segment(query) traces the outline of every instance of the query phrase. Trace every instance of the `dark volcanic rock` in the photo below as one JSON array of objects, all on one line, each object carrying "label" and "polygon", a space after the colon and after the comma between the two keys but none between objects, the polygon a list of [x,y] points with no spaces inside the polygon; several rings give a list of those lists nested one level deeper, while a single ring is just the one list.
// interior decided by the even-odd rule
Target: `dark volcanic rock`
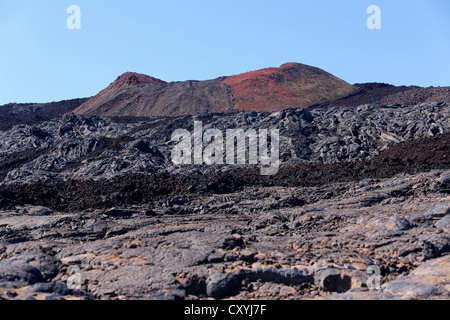
[{"label": "dark volcanic rock", "polygon": [[[171,160],[171,133],[178,128],[193,130],[193,117],[158,117],[132,121],[128,119],[119,121],[71,114],[35,125],[18,125],[0,135],[0,299],[208,299],[212,298],[257,299],[436,299],[449,297],[447,270],[450,245],[448,232],[450,148],[449,104],[433,102],[401,107],[397,105],[345,107],[332,106],[310,110],[289,109],[271,113],[245,112],[197,115],[195,119],[203,122],[204,128],[257,130],[276,128],[280,130],[280,169],[274,176],[261,176],[259,167],[252,165],[232,166],[174,165]],[[118,90],[167,86],[155,80],[131,76],[118,82]],[[378,267],[382,291],[369,291],[368,281],[374,266]],[[208,90],[205,83],[179,83],[195,91]],[[274,77],[273,72],[266,71],[254,77]],[[273,81],[284,81],[283,77],[276,76]],[[254,79],[250,74],[242,79]]]},{"label": "dark volcanic rock", "polygon": [[206,291],[207,295],[216,299],[220,299],[237,294],[240,288],[240,279],[239,275],[227,274],[213,274],[207,281],[207,286]]},{"label": "dark volcanic rock", "polygon": [[25,263],[17,262],[13,262],[7,261],[5,262],[0,262],[0,286],[6,285],[2,282],[11,283],[12,286],[18,286],[31,285],[39,282],[43,282],[44,280],[43,276],[37,268]]},{"label": "dark volcanic rock", "polygon": [[[6,105],[0,106],[0,130],[10,130],[15,125],[20,125],[25,124],[30,125],[39,124],[45,121],[47,121],[73,111],[89,99],[85,98],[83,99],[76,99],[58,102],[46,103],[35,103],[23,104],[11,103]],[[46,134],[44,131],[33,131],[30,133],[44,138]]]},{"label": "dark volcanic rock", "polygon": [[[449,105],[433,103],[409,107],[380,107],[362,106],[357,108],[337,107],[312,111],[300,110],[285,110],[269,114],[252,112],[223,115],[205,115],[197,117],[206,128],[216,128],[224,131],[233,128],[253,129],[257,130],[276,128],[280,129],[280,148],[281,172],[290,167],[304,167],[308,171],[316,166],[323,170],[325,165],[358,161],[373,161],[373,165],[366,172],[384,167],[391,167],[393,171],[401,171],[405,165],[412,171],[417,165],[435,168],[448,162]],[[159,118],[137,123],[116,123],[102,118],[68,115],[57,121],[47,122],[34,128],[48,134],[40,137],[30,133],[30,127],[18,127],[6,132],[0,132],[0,178],[5,178],[4,183],[9,184],[33,183],[57,179],[68,180],[102,180],[130,174],[177,174],[183,171],[193,173],[212,173],[218,179],[210,178],[210,183],[204,188],[218,193],[231,191],[237,187],[218,171],[223,171],[224,166],[186,166],[182,168],[172,165],[170,136],[177,129],[193,130],[193,117]],[[300,199],[285,199],[272,207],[299,205]],[[289,184],[289,179],[301,179],[306,174],[302,168],[286,179],[284,184]],[[236,170],[250,170],[256,166],[228,167],[230,173]],[[435,186],[446,193],[448,183],[440,183]],[[189,190],[194,191],[200,187],[193,183]],[[104,197],[114,197],[113,192]]]},{"label": "dark volcanic rock", "polygon": [[358,89],[354,93],[325,105],[351,106],[356,107],[361,105],[370,104],[379,106],[382,105],[415,105],[428,102],[443,102],[450,103],[450,87],[436,87],[422,88],[415,86],[397,86],[381,83],[358,83],[353,85]]}]

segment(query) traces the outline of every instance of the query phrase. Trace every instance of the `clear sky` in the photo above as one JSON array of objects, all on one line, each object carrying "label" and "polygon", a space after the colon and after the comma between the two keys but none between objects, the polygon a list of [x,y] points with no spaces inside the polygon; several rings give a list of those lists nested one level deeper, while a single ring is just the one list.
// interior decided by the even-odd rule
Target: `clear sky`
[{"label": "clear sky", "polygon": [[[32,0],[0,0],[0,105],[11,102],[47,102],[93,95],[108,85],[124,72],[131,71],[147,74],[167,81],[202,80],[268,67],[277,67],[286,62],[298,62],[319,67],[351,83],[362,82],[385,82],[397,85],[450,86],[450,0],[210,0]],[[66,25],[68,5],[79,5],[81,12],[81,30],[69,30]],[[381,7],[381,30],[369,30],[365,24],[370,15],[365,12],[370,4]]]}]

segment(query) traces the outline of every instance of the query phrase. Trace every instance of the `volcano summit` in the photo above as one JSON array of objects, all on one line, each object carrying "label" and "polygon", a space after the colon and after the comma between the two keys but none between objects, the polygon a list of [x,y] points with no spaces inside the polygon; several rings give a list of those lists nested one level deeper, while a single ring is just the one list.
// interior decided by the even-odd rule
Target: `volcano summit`
[{"label": "volcano summit", "polygon": [[169,116],[192,115],[202,113],[216,113],[229,112],[235,110],[260,111],[277,111],[287,108],[304,108],[314,105],[336,100],[354,93],[357,89],[344,81],[318,68],[296,63],[287,63],[278,68],[268,68],[232,76],[203,81],[188,81],[168,83],[145,75],[128,72],[122,75],[108,87],[76,109],[74,113],[86,115],[113,116]]}]

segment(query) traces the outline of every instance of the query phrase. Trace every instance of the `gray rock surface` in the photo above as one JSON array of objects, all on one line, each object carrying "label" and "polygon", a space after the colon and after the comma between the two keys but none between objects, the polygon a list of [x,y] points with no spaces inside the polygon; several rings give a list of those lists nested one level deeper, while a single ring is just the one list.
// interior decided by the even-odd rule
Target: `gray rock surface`
[{"label": "gray rock surface", "polygon": [[[357,107],[330,107],[326,109],[317,109],[310,111],[289,109],[273,113],[246,112],[221,115],[206,114],[198,117],[159,118],[137,123],[116,123],[103,118],[78,116],[68,114],[57,120],[46,122],[36,126],[18,125],[7,131],[0,131],[0,176],[3,180],[2,184],[17,184],[53,180],[57,178],[82,180],[110,178],[132,173],[154,174],[156,172],[173,172],[180,169],[173,166],[170,153],[174,143],[170,141],[173,131],[184,128],[192,132],[194,119],[202,121],[204,129],[215,128],[223,131],[234,128],[251,129],[280,129],[280,159],[282,164],[305,163],[333,163],[345,161],[360,161],[373,159],[385,150],[399,142],[435,136],[450,131],[450,105],[436,102],[410,106],[387,106],[375,107],[368,105]],[[200,169],[206,172],[219,170],[217,166],[205,166]],[[444,188],[448,179],[444,178],[439,184]]]},{"label": "gray rock surface", "polygon": [[[450,250],[450,237],[445,230],[449,197],[432,188],[432,182],[447,175],[450,171],[433,171],[412,175],[398,176],[386,179],[341,183],[309,188],[248,188],[234,194],[185,197],[182,205],[190,214],[165,214],[147,215],[145,208],[119,208],[68,213],[54,212],[49,215],[28,215],[29,207],[0,212],[0,296],[4,298],[67,299],[194,299],[214,298],[257,299],[440,299],[449,297],[447,264]],[[367,286],[369,266],[379,266],[382,291],[369,291]],[[80,291],[64,288],[70,276],[69,266],[78,266],[81,272]],[[305,204],[273,210],[270,206],[283,200],[288,193],[290,197],[305,199]],[[414,219],[424,212],[445,212],[431,218]],[[401,190],[413,186],[414,192],[400,196],[392,190]],[[334,196],[329,195],[330,190],[343,190]],[[203,205],[203,212],[191,213]]]}]

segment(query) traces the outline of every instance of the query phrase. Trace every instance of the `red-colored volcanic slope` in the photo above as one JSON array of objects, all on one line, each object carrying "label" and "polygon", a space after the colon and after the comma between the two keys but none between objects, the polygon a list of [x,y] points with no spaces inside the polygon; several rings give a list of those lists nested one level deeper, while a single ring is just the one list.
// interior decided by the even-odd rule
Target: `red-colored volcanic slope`
[{"label": "red-colored volcanic slope", "polygon": [[243,110],[266,111],[275,111],[284,109],[289,107],[304,108],[317,104],[335,100],[339,97],[343,97],[353,93],[356,89],[344,81],[320,69],[313,67],[297,63],[287,63],[278,68],[268,68],[228,77],[222,81],[230,87],[234,95],[235,101],[234,109]]}]

